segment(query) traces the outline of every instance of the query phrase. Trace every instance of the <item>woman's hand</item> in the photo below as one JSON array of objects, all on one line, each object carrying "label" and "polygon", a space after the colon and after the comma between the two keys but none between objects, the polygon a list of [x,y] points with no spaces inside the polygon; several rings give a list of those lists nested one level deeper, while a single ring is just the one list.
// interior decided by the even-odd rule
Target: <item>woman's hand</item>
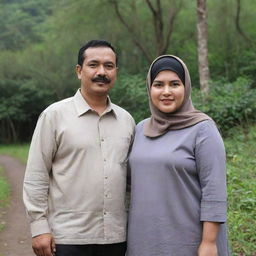
[{"label": "woman's hand", "polygon": [[214,242],[201,242],[201,243],[198,249],[198,254],[196,255],[201,256],[218,256],[217,247],[216,243]]}]

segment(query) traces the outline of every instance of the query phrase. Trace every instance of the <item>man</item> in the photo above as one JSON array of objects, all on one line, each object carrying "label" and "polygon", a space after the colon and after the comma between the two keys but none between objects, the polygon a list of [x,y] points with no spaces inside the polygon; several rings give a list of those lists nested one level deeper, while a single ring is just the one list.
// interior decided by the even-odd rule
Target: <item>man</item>
[{"label": "man", "polygon": [[128,151],[133,137],[134,129],[134,121],[129,113],[111,102],[108,93],[115,83],[117,72],[117,57],[114,49],[109,42],[98,40],[92,40],[83,46],[79,51],[76,69],[77,76],[81,81],[81,87],[74,96],[51,105],[40,116],[32,139],[24,181],[24,201],[31,224],[32,240],[32,246],[36,256],[120,256],[125,255],[126,245],[126,215],[125,202],[126,180],[126,163]]}]

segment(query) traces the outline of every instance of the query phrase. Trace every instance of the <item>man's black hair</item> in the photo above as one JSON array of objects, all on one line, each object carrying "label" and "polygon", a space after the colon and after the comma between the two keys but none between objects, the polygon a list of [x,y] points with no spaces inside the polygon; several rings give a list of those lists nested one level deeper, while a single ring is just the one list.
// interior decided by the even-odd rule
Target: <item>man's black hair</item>
[{"label": "man's black hair", "polygon": [[108,41],[102,40],[90,40],[92,41],[88,41],[86,44],[81,47],[78,53],[78,65],[82,66],[84,61],[85,57],[84,53],[86,49],[93,47],[106,47],[111,48],[114,53],[115,53],[116,59],[116,67],[117,65],[117,54],[114,48]]}]

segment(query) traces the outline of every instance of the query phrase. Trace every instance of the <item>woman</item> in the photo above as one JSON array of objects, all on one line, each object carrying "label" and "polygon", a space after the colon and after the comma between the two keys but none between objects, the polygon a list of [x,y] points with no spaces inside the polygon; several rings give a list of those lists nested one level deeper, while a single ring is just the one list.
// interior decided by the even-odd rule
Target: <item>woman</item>
[{"label": "woman", "polygon": [[188,70],[183,61],[173,55],[165,55],[157,58],[151,65],[147,79],[147,87],[152,117],[139,123],[136,128],[136,134],[129,160],[131,171],[131,200],[128,231],[128,245],[127,256],[227,256],[228,254],[225,222],[226,218],[226,196],[225,151],[222,139],[213,121],[206,114],[194,109],[191,99],[191,84]]}]

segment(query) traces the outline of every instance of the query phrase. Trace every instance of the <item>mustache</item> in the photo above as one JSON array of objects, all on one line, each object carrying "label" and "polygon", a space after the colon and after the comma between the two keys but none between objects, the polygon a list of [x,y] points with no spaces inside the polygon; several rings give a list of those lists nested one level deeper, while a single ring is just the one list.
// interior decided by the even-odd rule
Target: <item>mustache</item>
[{"label": "mustache", "polygon": [[98,82],[109,83],[112,81],[110,79],[105,76],[101,75],[99,75],[91,79],[92,82]]}]

